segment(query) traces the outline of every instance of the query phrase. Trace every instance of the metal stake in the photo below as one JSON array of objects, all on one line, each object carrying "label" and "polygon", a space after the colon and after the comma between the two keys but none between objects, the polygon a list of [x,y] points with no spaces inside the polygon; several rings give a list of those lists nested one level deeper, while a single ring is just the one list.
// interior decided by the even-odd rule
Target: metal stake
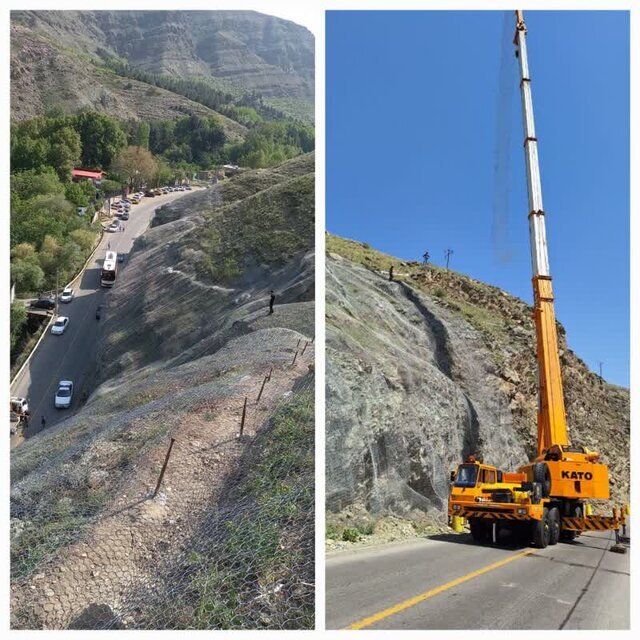
[{"label": "metal stake", "polygon": [[155,498],[160,488],[167,466],[172,449],[175,439],[171,437],[169,448],[166,455],[164,463],[161,470],[159,478],[152,497]]},{"label": "metal stake", "polygon": [[247,397],[245,396],[242,415],[240,427],[240,436],[242,436],[245,422],[246,414],[247,401]]},{"label": "metal stake", "polygon": [[259,402],[264,389],[265,385],[269,378],[268,376],[265,376],[258,396],[256,401],[256,405]]},{"label": "metal stake", "polygon": [[292,365],[295,364],[296,358],[297,360],[298,350],[296,350],[292,363],[291,363]]},{"label": "metal stake", "polygon": [[303,355],[305,351],[308,344],[309,344],[306,340],[302,350],[301,355]]}]

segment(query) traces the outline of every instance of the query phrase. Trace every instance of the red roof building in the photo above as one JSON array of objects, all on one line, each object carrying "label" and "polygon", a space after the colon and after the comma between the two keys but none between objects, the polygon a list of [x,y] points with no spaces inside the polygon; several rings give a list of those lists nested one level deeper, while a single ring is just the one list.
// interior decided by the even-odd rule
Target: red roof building
[{"label": "red roof building", "polygon": [[72,180],[89,179],[94,181],[98,181],[102,179],[106,173],[100,170],[95,170],[80,168],[74,168],[72,171]]}]

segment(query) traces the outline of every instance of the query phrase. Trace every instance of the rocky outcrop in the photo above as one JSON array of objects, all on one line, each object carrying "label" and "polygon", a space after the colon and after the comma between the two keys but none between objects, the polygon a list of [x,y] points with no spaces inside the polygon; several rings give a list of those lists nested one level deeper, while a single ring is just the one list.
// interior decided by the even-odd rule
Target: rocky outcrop
[{"label": "rocky outcrop", "polygon": [[124,58],[133,66],[154,73],[174,75],[196,75],[224,80],[245,91],[256,92],[266,97],[301,98],[312,104],[314,88],[314,42],[312,34],[306,29],[292,22],[250,11],[13,11],[12,22],[47,37],[53,42],[80,53],[94,55],[99,49]]}]

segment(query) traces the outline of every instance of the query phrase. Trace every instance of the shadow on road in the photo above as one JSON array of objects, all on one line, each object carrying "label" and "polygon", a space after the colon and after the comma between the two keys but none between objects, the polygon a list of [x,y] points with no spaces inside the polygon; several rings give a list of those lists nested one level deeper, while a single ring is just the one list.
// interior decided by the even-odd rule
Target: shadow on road
[{"label": "shadow on road", "polygon": [[487,542],[483,543],[474,541],[470,533],[457,534],[453,533],[437,534],[428,536],[428,540],[440,541],[471,546],[475,546],[498,547],[509,550],[521,550],[529,547],[529,544],[509,534],[503,532],[498,535],[498,540],[495,544],[491,542]]}]

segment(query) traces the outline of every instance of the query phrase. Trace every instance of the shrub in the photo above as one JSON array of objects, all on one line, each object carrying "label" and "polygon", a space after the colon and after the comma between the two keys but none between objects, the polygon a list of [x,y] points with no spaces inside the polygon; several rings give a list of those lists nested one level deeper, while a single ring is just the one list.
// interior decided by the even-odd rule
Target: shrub
[{"label": "shrub", "polygon": [[345,528],[342,534],[342,540],[349,542],[357,542],[360,538],[360,534],[357,528]]}]

